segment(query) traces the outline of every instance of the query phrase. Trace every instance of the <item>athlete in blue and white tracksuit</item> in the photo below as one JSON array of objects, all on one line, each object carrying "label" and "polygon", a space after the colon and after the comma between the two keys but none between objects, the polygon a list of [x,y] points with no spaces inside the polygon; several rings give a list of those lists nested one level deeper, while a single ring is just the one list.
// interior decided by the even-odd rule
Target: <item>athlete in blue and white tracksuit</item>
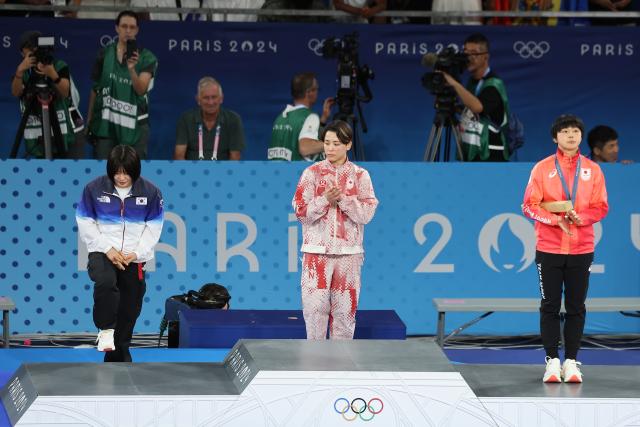
[{"label": "athlete in blue and white tracksuit", "polygon": [[76,217],[80,238],[86,243],[89,253],[88,272],[90,277],[95,283],[93,316],[95,325],[101,330],[114,330],[115,351],[110,351],[105,354],[105,361],[131,361],[129,349],[135,323],[140,313],[146,286],[143,268],[145,263],[153,258],[155,246],[159,240],[163,224],[163,200],[160,190],[150,182],[139,176],[139,159],[137,176],[130,177],[129,186],[118,186],[118,175],[108,171],[112,176],[106,175],[95,179],[86,186],[76,211]]}]

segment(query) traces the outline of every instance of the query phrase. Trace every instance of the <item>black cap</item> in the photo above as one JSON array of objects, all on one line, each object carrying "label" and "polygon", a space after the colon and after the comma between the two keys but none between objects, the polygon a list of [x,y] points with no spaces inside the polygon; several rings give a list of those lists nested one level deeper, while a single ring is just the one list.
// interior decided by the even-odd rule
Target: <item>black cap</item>
[{"label": "black cap", "polygon": [[43,34],[38,31],[28,31],[23,33],[20,37],[19,44],[19,49],[21,50],[25,48],[36,48],[38,45],[38,39]]}]

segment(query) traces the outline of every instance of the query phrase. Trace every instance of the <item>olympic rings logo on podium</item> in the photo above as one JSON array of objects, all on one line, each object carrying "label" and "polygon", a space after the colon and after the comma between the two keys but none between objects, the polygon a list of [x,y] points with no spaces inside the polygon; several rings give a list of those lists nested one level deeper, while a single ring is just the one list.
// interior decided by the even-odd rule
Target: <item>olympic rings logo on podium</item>
[{"label": "olympic rings logo on podium", "polygon": [[374,417],[382,412],[384,408],[383,401],[377,397],[371,398],[368,402],[364,399],[360,397],[355,398],[350,401],[343,397],[339,397],[334,402],[333,409],[347,421],[354,421],[359,418],[364,421],[371,421]]}]

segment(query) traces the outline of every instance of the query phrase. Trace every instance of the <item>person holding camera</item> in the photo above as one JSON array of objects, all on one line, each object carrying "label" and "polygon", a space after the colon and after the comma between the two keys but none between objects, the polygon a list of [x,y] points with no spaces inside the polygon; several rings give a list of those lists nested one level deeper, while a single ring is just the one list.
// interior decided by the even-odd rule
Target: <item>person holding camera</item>
[{"label": "person holding camera", "polygon": [[315,161],[324,159],[324,143],[318,139],[319,130],[328,120],[334,101],[331,97],[324,99],[322,117],[318,117],[310,108],[317,102],[319,87],[315,74],[308,72],[295,75],[291,82],[291,94],[293,98],[293,105],[287,105],[283,112],[279,114],[273,125],[270,145],[268,151],[268,160],[276,160],[295,161],[300,160]]},{"label": "person holding camera", "polygon": [[174,160],[241,160],[241,151],[245,148],[244,132],[241,118],[236,112],[222,108],[223,98],[223,91],[219,82],[212,77],[206,76],[198,81],[196,99],[198,107],[183,112],[178,120],[176,130],[176,143],[174,153]]},{"label": "person holding camera", "polygon": [[136,38],[139,31],[137,14],[128,10],[119,13],[116,22],[117,42],[112,43],[100,50],[92,72],[93,87],[90,95],[88,119],[91,141],[94,146],[94,155],[96,159],[106,159],[114,146],[121,144],[133,147],[141,159],[146,159],[149,134],[148,118],[149,114],[148,93],[153,86],[153,78],[157,69],[157,59],[150,50],[137,47]]},{"label": "person holding camera", "polygon": [[19,43],[19,48],[23,58],[17,67],[11,83],[11,89],[12,95],[20,99],[22,113],[28,115],[24,129],[20,129],[26,145],[26,157],[45,158],[45,148],[43,142],[43,128],[40,103],[35,99],[38,95],[52,96],[51,111],[50,116],[53,136],[59,129],[62,140],[62,147],[52,144],[54,157],[78,159],[83,157],[83,143],[84,139],[81,134],[84,127],[82,119],[75,107],[78,102],[78,94],[72,81],[68,65],[63,61],[52,56],[52,46],[39,48],[39,40],[43,37],[39,31],[30,31],[22,34]]},{"label": "person holding camera", "polygon": [[301,288],[303,312],[308,340],[325,340],[328,327],[331,339],[348,340],[353,339],[355,328],[355,317],[361,286],[361,269],[364,259],[363,239],[365,226],[373,219],[378,203],[369,174],[366,170],[348,161],[347,152],[352,148],[353,131],[347,122],[337,120],[327,125],[323,132],[323,144],[327,159],[307,167],[300,178],[292,203],[297,219],[301,222],[303,231]]},{"label": "person holding camera", "polygon": [[136,320],[140,314],[146,287],[144,265],[154,257],[154,249],[160,238],[164,220],[163,199],[161,192],[155,185],[141,176],[141,162],[135,150],[131,146],[117,145],[110,154],[106,166],[107,174],[93,180],[86,185],[76,210],[76,218],[79,236],[86,245],[89,253],[87,269],[89,276],[94,283],[94,293],[93,318],[95,326],[100,330],[97,341],[97,350],[106,352],[104,362],[132,362],[129,349]]},{"label": "person holding camera", "polygon": [[[566,114],[556,118],[551,128],[551,136],[557,147],[555,153],[537,163],[532,169],[524,195],[522,209],[524,215],[535,221],[536,245],[536,260],[541,298],[540,309],[540,327],[542,343],[546,354],[546,365],[543,382],[563,382],[582,383],[582,376],[577,359],[584,328],[586,313],[586,302],[591,267],[594,257],[595,240],[594,225],[607,215],[609,208],[604,176],[598,164],[580,153],[579,147],[584,133],[584,125],[581,119],[574,115]],[[561,329],[560,312],[564,293],[565,312],[563,333],[565,352],[565,362],[561,365],[558,351]]]},{"label": "person holding camera", "polygon": [[507,127],[509,110],[507,93],[504,83],[491,69],[489,63],[489,40],[482,34],[476,33],[469,36],[464,42],[464,52],[468,59],[467,69],[471,76],[465,87],[448,73],[443,72],[446,81],[453,88],[465,107],[460,118],[461,134],[465,161],[480,161],[501,162],[508,161],[510,156],[505,132]]}]

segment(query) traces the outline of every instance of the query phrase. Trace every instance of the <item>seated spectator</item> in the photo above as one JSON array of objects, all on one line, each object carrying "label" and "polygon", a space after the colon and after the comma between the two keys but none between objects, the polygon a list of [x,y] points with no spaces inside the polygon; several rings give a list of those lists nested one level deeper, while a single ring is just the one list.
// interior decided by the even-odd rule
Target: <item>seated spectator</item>
[{"label": "seated spectator", "polygon": [[[271,9],[280,10],[287,9],[310,10],[326,10],[327,6],[323,0],[266,0],[261,9]],[[302,16],[289,16],[267,15],[261,15],[257,18],[259,22],[285,22],[289,21],[300,22],[325,22],[327,21],[326,17]]]},{"label": "seated spectator", "polygon": [[[197,9],[201,7],[201,1],[197,0],[131,0],[130,5],[132,7],[163,8],[176,8],[180,7]],[[200,14],[174,13],[141,12],[137,14],[141,20],[151,20],[156,21],[160,20],[167,21],[185,21],[200,20]]]},{"label": "seated spectator", "polygon": [[[432,7],[433,12],[466,11],[482,11],[482,0],[433,0]],[[478,25],[482,24],[482,17],[463,17],[459,16],[455,17],[445,16],[441,17],[432,17],[431,22],[435,25]]]},{"label": "seated spectator", "polygon": [[245,148],[244,130],[240,116],[235,112],[222,108],[223,98],[223,92],[220,83],[213,78],[208,76],[200,79],[198,83],[196,99],[198,107],[182,113],[177,123],[176,136],[176,143],[174,155],[174,160],[241,160],[241,151]]},{"label": "seated spectator", "polygon": [[[129,5],[129,0],[72,0],[74,5],[91,6],[116,6],[120,10],[127,8]],[[83,19],[104,19],[115,20],[118,14],[118,11],[106,12],[86,11],[80,10],[75,17]]]},{"label": "seated spectator", "polygon": [[[590,158],[594,161],[600,163],[617,163],[618,161],[619,145],[617,132],[611,127],[603,125],[598,125],[589,131],[587,139],[591,152]],[[626,164],[633,163],[631,160],[622,160],[621,163]]]},{"label": "seated spectator", "polygon": [[[393,11],[430,11],[432,8],[432,0],[388,0],[388,10]],[[431,19],[424,17],[395,17],[390,19],[390,22],[394,24],[408,23],[415,24],[429,24]]]},{"label": "seated spectator", "polygon": [[[612,12],[612,14],[619,12],[630,12],[637,11],[640,6],[640,2],[635,2],[636,4],[630,0],[589,0],[589,11],[599,12],[606,11]],[[591,18],[590,22],[593,25],[603,26],[622,25],[637,25],[639,19],[635,18]]]},{"label": "seated spectator", "polygon": [[[265,1],[263,0],[204,0],[202,7],[207,8],[246,9],[260,9]],[[223,14],[213,14],[211,18],[212,21],[241,22],[257,22],[257,15],[253,14],[227,14],[226,16]]]},{"label": "seated spectator", "polygon": [[348,13],[352,16],[347,16],[336,18],[336,22],[364,23],[368,23],[371,17],[373,23],[386,23],[386,18],[379,17],[374,18],[374,16],[375,15],[386,10],[387,8],[387,0],[333,0],[333,8],[336,10],[340,10]]}]

